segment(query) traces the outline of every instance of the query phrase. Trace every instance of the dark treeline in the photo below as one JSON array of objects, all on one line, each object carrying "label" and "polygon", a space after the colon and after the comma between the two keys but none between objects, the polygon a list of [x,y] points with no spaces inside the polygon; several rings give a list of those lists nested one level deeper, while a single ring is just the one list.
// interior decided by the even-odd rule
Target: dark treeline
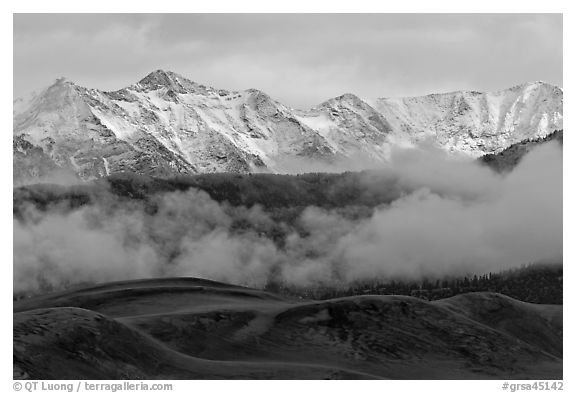
[{"label": "dark treeline", "polygon": [[480,161],[488,166],[498,172],[504,172],[512,170],[531,149],[538,145],[552,141],[556,141],[561,144],[563,144],[563,130],[558,130],[544,137],[524,140],[511,146],[496,154],[487,154],[479,158]]},{"label": "dark treeline", "polygon": [[[142,210],[152,217],[157,213],[162,196],[172,192],[198,190],[205,192],[220,205],[232,220],[231,231],[236,234],[252,231],[274,241],[277,247],[282,248],[287,235],[294,231],[303,236],[307,236],[306,229],[301,227],[299,219],[306,208],[313,206],[328,210],[352,221],[369,218],[375,207],[392,202],[405,193],[394,178],[386,175],[368,172],[347,172],[338,174],[314,173],[298,175],[218,173],[163,179],[130,173],[119,174],[84,184],[68,186],[40,184],[15,188],[13,192],[13,213],[15,218],[23,220],[27,218],[25,213],[30,205],[42,212],[54,211],[63,213],[89,205],[97,205],[107,211],[118,211],[127,209]],[[259,205],[270,219],[264,224],[250,219],[246,209]]]},{"label": "dark treeline", "polygon": [[204,191],[216,202],[225,202],[233,206],[250,206],[259,205],[266,210],[278,208],[288,208],[314,206],[330,209],[341,207],[358,206],[373,207],[393,201],[410,191],[406,186],[399,186],[397,177],[387,174],[372,172],[346,172],[337,174],[323,173],[311,173],[298,175],[214,173],[163,179],[130,173],[115,174],[108,177],[84,184],[72,186],[61,186],[49,184],[39,184],[14,188],[14,213],[17,217],[24,204],[31,203],[41,210],[47,209],[54,205],[63,205],[72,208],[99,201],[111,195],[118,198],[143,201],[162,193],[195,189]]},{"label": "dark treeline", "polygon": [[482,275],[455,276],[438,279],[406,280],[385,280],[377,279],[359,282],[341,288],[333,287],[315,287],[301,288],[274,283],[268,285],[267,290],[286,296],[306,299],[323,300],[341,297],[361,295],[403,295],[417,297],[428,300],[436,300],[470,292],[491,292],[500,293],[522,301],[541,304],[563,304],[563,268],[561,264],[548,265],[540,264],[533,264],[496,273],[490,273]]}]

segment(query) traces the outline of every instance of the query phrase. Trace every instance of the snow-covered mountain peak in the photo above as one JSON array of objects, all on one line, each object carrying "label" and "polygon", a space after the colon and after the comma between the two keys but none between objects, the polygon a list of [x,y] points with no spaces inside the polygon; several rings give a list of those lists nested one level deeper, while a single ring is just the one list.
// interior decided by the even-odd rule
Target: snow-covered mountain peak
[{"label": "snow-covered mountain peak", "polygon": [[185,78],[173,72],[161,70],[160,69],[150,73],[139,81],[136,85],[142,89],[151,90],[156,90],[162,88],[166,88],[176,90],[182,89],[183,83],[187,85],[193,84],[194,83]]},{"label": "snow-covered mountain peak", "polygon": [[515,85],[511,87],[498,90],[491,92],[485,93],[492,95],[501,95],[513,93],[518,93],[522,92],[528,94],[533,91],[544,91],[548,93],[556,94],[558,92],[562,92],[562,89],[557,86],[544,81],[538,80],[540,81],[530,81]]},{"label": "snow-covered mountain peak", "polygon": [[386,160],[393,145],[412,146],[425,139],[431,139],[448,151],[463,152],[473,157],[496,152],[525,139],[542,137],[563,128],[562,89],[544,82],[531,82],[496,92],[457,91],[416,97],[365,99],[349,93],[330,99],[309,110],[292,109],[257,89],[238,91],[219,90],[192,81],[171,71],[157,70],[130,86],[110,93],[83,87],[63,78],[28,99],[14,100],[14,167],[19,176],[37,176],[44,167],[69,168],[85,180],[125,170],[162,176],[182,173],[215,172],[287,171],[288,166],[299,161],[333,163],[341,159],[380,162]]},{"label": "snow-covered mountain peak", "polygon": [[339,96],[330,99],[320,104],[319,107],[326,107],[324,108],[332,107],[336,107],[344,105],[358,106],[365,102],[359,97],[354,94],[350,93],[346,93]]},{"label": "snow-covered mountain peak", "polygon": [[150,73],[137,83],[129,87],[128,89],[141,92],[148,92],[163,89],[170,95],[179,94],[219,95],[226,95],[230,93],[224,90],[220,90],[194,82],[174,72],[161,70],[160,69]]},{"label": "snow-covered mountain peak", "polygon": [[538,81],[528,81],[514,86],[507,89],[501,89],[504,90],[523,89],[538,86],[543,86],[556,87],[553,85],[548,83],[541,80],[536,80]]},{"label": "snow-covered mountain peak", "polygon": [[79,86],[67,79],[62,77],[57,79],[50,85],[38,93],[31,93],[26,99],[16,100],[14,107],[14,131],[18,130],[28,122],[32,120],[46,116],[53,118],[70,115],[75,117],[80,116],[80,113],[86,113],[87,109],[83,97],[87,89]]},{"label": "snow-covered mountain peak", "polygon": [[68,78],[64,76],[60,76],[62,77],[57,78],[52,85],[60,85],[60,86],[64,85],[71,86],[75,86],[76,84]]}]

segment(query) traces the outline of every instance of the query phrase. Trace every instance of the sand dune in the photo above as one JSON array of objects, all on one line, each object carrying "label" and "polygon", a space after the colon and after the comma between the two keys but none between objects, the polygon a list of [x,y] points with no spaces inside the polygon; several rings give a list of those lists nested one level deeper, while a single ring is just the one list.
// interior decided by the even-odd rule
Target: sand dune
[{"label": "sand dune", "polygon": [[527,303],[499,294],[483,292],[479,293],[470,293],[436,301],[435,303],[442,306],[451,311],[461,313],[467,317],[484,325],[508,334],[512,337],[534,346],[545,352],[557,357],[562,358],[563,309],[561,305],[548,305]]},{"label": "sand dune", "polygon": [[30,298],[14,303],[14,378],[54,379],[97,378],[254,379],[392,378],[397,379],[474,379],[486,378],[509,379],[562,379],[562,307],[530,304],[492,293],[473,293],[433,302],[402,296],[359,296],[320,301],[303,301],[283,298],[262,291],[193,278],[177,278],[118,282]]}]

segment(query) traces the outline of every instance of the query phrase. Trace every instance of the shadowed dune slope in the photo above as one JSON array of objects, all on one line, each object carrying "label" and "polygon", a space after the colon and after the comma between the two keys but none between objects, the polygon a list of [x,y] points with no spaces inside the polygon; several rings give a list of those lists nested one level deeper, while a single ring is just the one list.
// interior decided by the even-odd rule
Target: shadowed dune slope
[{"label": "shadowed dune slope", "polygon": [[436,301],[434,303],[454,312],[459,312],[473,320],[508,334],[513,337],[535,346],[543,351],[562,358],[563,309],[561,305],[548,305],[527,303],[499,294],[484,292],[478,293],[470,293]]},{"label": "shadowed dune slope", "polygon": [[295,379],[314,378],[473,379],[487,378],[508,379],[562,379],[562,307],[530,304],[492,293],[474,293],[432,302],[405,296],[359,296],[320,301],[302,301],[282,298],[262,291],[191,278],[118,282],[34,297],[14,302],[14,378],[56,379],[77,378],[163,378],[184,379],[207,378]]},{"label": "shadowed dune slope", "polygon": [[310,379],[345,379],[374,378],[373,376],[325,367],[319,365],[234,362],[222,362],[199,359],[184,355],[166,348],[162,343],[101,314],[82,309],[65,307],[35,310],[14,314],[14,378],[47,379],[248,379],[291,379],[295,378]]}]

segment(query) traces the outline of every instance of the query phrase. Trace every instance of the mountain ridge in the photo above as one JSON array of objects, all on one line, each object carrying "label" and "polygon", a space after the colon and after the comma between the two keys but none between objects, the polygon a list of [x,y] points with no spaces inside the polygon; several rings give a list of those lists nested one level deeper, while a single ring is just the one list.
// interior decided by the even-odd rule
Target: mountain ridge
[{"label": "mountain ridge", "polygon": [[[20,99],[14,101],[13,137],[19,149],[14,151],[15,179],[41,177],[48,166],[35,165],[34,162],[53,162],[54,166],[86,180],[124,171],[160,176],[216,172],[262,172],[289,173],[324,168],[357,169],[386,162],[393,147],[414,146],[430,138],[444,150],[476,157],[489,153],[497,153],[524,139],[544,137],[562,127],[562,89],[543,82],[530,82],[492,93],[459,91],[415,97],[363,99],[351,93],[335,97],[307,110],[289,108],[258,89],[231,91],[199,84],[171,71],[155,70],[131,86],[109,92],[82,87],[63,77],[28,100]],[[27,150],[15,140],[25,140],[31,147]]]}]

